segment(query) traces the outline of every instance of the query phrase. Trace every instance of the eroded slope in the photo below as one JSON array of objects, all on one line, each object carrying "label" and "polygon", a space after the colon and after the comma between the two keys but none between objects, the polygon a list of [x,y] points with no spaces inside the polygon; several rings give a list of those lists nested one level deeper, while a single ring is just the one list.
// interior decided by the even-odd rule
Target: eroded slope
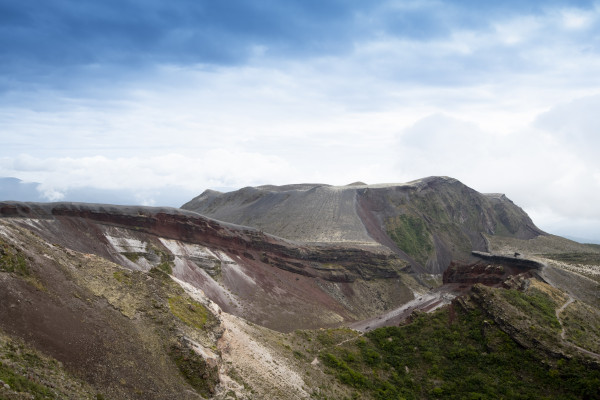
[{"label": "eroded slope", "polygon": [[411,287],[420,287],[409,275],[402,272],[407,263],[389,251],[342,246],[308,246],[285,241],[254,229],[220,223],[194,213],[168,209],[77,204],[47,204],[1,203],[0,212],[9,218],[4,221],[34,231],[48,241],[74,250],[99,256],[133,270],[146,271],[155,267],[201,289],[224,310],[265,326],[282,331],[338,325],[345,321],[362,319],[408,301],[414,296]]},{"label": "eroded slope", "polygon": [[[160,263],[146,270],[127,268],[93,254],[76,251],[47,241],[29,229],[33,221],[0,220],[0,279],[3,289],[0,294],[0,397],[8,399],[48,398],[53,399],[202,399],[313,399],[324,387],[326,393],[346,392],[324,372],[321,365],[307,363],[300,353],[308,344],[303,335],[281,333],[251,323],[223,311],[198,288],[165,272],[165,266]],[[121,237],[120,242],[141,248],[138,242]]]},{"label": "eroded slope", "polygon": [[483,234],[529,239],[543,234],[522,210],[503,195],[482,195],[454,179],[445,177],[431,177],[404,184],[365,185],[357,184],[339,187],[313,184],[246,188],[230,193],[207,191],[181,207],[227,222],[252,226],[281,237],[306,243],[351,243],[357,245],[382,246],[389,249],[411,264],[415,272],[441,274],[453,259],[468,259],[472,250],[487,251],[487,245]]}]

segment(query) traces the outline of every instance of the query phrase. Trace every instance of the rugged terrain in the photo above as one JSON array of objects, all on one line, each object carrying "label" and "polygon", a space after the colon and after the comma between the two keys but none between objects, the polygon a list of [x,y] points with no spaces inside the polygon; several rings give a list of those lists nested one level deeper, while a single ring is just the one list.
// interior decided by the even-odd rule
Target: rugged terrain
[{"label": "rugged terrain", "polygon": [[408,264],[390,252],[346,246],[312,246],[286,241],[251,228],[222,223],[191,212],[165,208],[129,207],[83,204],[0,203],[0,215],[13,217],[4,221],[32,230],[48,241],[79,252],[94,254],[130,269],[146,272],[155,266],[204,291],[221,309],[267,327],[282,331],[339,325],[343,321],[360,319],[398,305],[412,298],[414,290],[425,290],[410,275],[402,271]]},{"label": "rugged terrain", "polygon": [[[354,185],[342,188],[314,185],[250,188],[231,194],[206,193],[191,203],[213,202],[214,212],[248,213],[250,227],[219,221],[188,210],[67,203],[0,202],[0,398],[13,399],[186,399],[313,399],[532,398],[600,398],[600,247],[580,244],[539,231],[523,211],[501,195],[482,195],[449,178],[429,178],[404,185]],[[271,232],[267,222],[276,220],[270,210],[282,220]],[[313,196],[330,198],[319,209]],[[306,213],[319,216],[306,223]]]},{"label": "rugged terrain", "polygon": [[366,185],[359,183],[340,187],[316,184],[250,187],[226,194],[208,190],[181,207],[223,221],[254,227],[283,238],[309,243],[339,243],[386,248],[410,263],[416,273],[441,274],[453,259],[469,259],[472,250],[488,251],[484,235],[497,235],[520,239],[529,239],[545,234],[533,224],[525,212],[501,194],[481,194],[454,179],[445,177],[431,177],[403,184]]}]

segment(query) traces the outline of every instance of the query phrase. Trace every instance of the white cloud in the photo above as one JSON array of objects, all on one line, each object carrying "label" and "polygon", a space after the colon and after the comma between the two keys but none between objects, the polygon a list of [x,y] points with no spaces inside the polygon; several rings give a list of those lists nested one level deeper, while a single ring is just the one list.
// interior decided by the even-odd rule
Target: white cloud
[{"label": "white cloud", "polygon": [[522,16],[504,21],[500,21],[494,25],[493,37],[496,39],[490,43],[498,42],[510,46],[517,45],[526,42],[539,35],[539,31],[544,27],[544,20],[538,16]]},{"label": "white cloud", "polygon": [[564,9],[561,13],[563,23],[565,28],[570,29],[576,30],[588,28],[594,21],[597,17],[591,12],[585,12],[581,10],[577,9]]},{"label": "white cloud", "polygon": [[537,221],[537,226],[548,232],[562,236],[566,236],[589,243],[596,243],[600,244],[600,237],[599,232],[600,218],[578,217],[566,217],[546,207],[540,207],[538,208],[529,208],[527,211],[534,222]]},{"label": "white cloud", "polygon": [[64,193],[61,192],[52,188],[53,187],[47,187],[47,185],[41,184],[37,187],[38,193],[39,191],[42,196],[42,197],[48,201],[52,202],[62,200],[64,197]]},{"label": "white cloud", "polygon": [[171,186],[177,186],[191,190],[203,190],[208,187],[233,187],[249,184],[261,184],[267,181],[282,181],[286,175],[291,175],[290,166],[281,158],[253,153],[224,149],[205,151],[195,157],[178,154],[169,154],[162,156],[122,158],[110,158],[102,156],[74,158],[54,158],[40,159],[27,155],[22,155],[14,159],[6,158],[0,159],[0,176],[20,176],[23,180],[42,182],[40,190],[47,199],[61,199],[61,192],[72,188],[91,187],[105,189],[130,189],[142,191],[141,200],[151,204],[152,200],[144,197],[143,191]]},{"label": "white cloud", "polygon": [[597,110],[600,110],[600,95],[596,95],[577,99],[570,102],[557,105],[550,110],[540,115],[536,120],[535,124],[538,128],[547,132],[561,142],[561,144],[569,149],[580,157],[584,157],[590,162],[596,162],[596,166],[600,166],[600,161],[598,161],[598,149],[600,149],[600,137],[598,129],[600,125],[600,115]]},{"label": "white cloud", "polygon": [[[397,167],[400,174],[410,171],[415,177],[442,174],[452,176],[481,192],[504,192],[517,204],[533,214],[536,222],[544,229],[564,233],[570,231],[572,236],[600,238],[600,226],[588,222],[600,220],[600,179],[600,159],[581,156],[598,148],[591,140],[572,141],[568,135],[562,136],[546,130],[538,123],[506,135],[500,135],[484,130],[474,123],[436,114],[425,118],[399,134],[397,151],[399,155]],[[557,119],[552,127],[560,126],[561,118],[570,113],[564,113],[564,106],[558,106],[543,116]],[[583,138],[596,133],[593,125],[584,124],[589,130],[580,132]],[[578,105],[584,99],[572,103]]]},{"label": "white cloud", "polygon": [[[453,176],[480,191],[503,191],[526,209],[544,208],[565,219],[598,218],[600,168],[595,153],[599,149],[600,57],[589,40],[582,40],[580,33],[597,23],[599,9],[588,12],[566,9],[534,16],[520,16],[501,19],[484,28],[457,28],[445,37],[434,36],[428,39],[399,38],[383,34],[356,41],[347,53],[296,60],[271,59],[268,49],[257,46],[250,64],[228,67],[162,65],[129,82],[92,88],[94,82],[77,92],[38,91],[23,93],[4,93],[0,103],[0,176],[14,176],[29,181],[43,182],[41,189],[47,199],[58,199],[70,188],[136,189],[141,203],[155,204],[154,191],[171,184],[200,192],[208,187],[238,187],[247,185],[309,181],[343,184],[358,180],[369,182],[403,181],[434,174]],[[413,2],[411,6],[423,7],[423,2]]]}]

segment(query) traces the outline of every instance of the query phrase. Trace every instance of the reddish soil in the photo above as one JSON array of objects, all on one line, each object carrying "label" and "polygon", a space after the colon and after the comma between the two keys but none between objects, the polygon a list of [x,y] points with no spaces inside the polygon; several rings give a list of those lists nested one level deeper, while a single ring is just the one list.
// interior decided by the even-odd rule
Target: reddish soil
[{"label": "reddish soil", "polygon": [[[165,348],[152,352],[147,351],[140,333],[144,326],[151,327],[154,322],[138,318],[131,320],[106,302],[104,298],[98,297],[75,283],[65,268],[49,257],[44,257],[24,249],[32,275],[43,285],[43,291],[15,274],[0,273],[0,330],[10,335],[21,338],[29,344],[61,362],[69,372],[89,383],[108,398],[166,399],[174,391],[179,391],[186,386],[176,367],[168,358]],[[197,398],[184,394],[182,398]]]}]

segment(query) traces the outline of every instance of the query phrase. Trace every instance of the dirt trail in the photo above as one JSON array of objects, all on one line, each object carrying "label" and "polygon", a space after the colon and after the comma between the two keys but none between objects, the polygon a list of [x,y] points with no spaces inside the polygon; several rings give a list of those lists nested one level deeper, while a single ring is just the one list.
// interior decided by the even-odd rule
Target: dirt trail
[{"label": "dirt trail", "polygon": [[575,301],[575,300],[570,293],[567,293],[569,297],[568,300],[559,308],[555,310],[556,317],[559,322],[561,326],[561,338],[564,344],[571,347],[576,349],[581,352],[589,356],[600,360],[600,354],[593,352],[578,346],[566,339],[566,331],[563,323],[560,317],[561,312],[569,305]]},{"label": "dirt trail", "polygon": [[560,317],[560,313],[570,304],[574,302],[574,300],[569,293],[569,297],[568,299],[560,308],[556,309],[555,313],[556,317],[559,322],[561,326],[561,339],[566,342],[566,333],[565,328],[562,321]]},{"label": "dirt trail", "polygon": [[363,332],[358,335],[359,336],[348,338],[350,339],[346,339],[341,342],[337,343],[336,346],[340,346],[348,342],[353,341],[358,339],[364,335],[364,332]]}]

